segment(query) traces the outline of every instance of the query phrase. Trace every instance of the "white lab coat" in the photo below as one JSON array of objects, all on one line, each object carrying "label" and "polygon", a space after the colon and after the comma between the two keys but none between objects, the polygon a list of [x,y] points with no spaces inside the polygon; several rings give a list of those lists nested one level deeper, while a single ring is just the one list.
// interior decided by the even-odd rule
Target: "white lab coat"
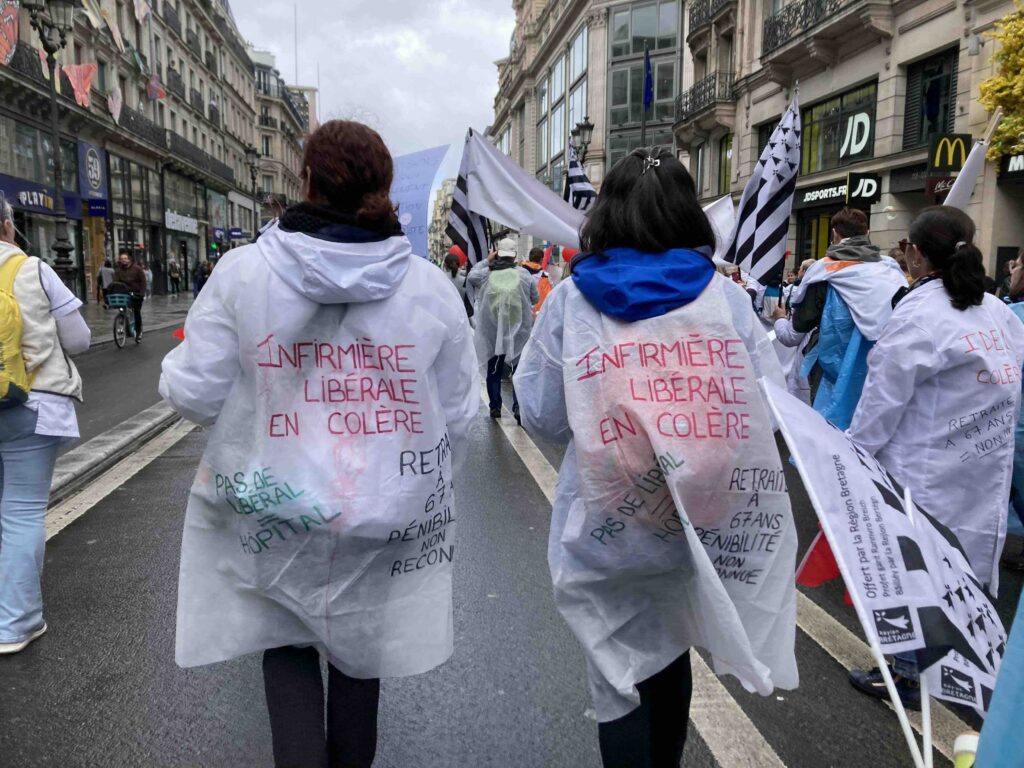
[{"label": "white lab coat", "polygon": [[957,534],[976,576],[996,594],[998,588],[999,560],[1005,536],[1016,424],[1021,399],[1021,369],[1024,362],[1024,325],[1002,302],[987,294],[981,306],[959,311],[952,306],[941,280],[933,280],[911,291],[897,306],[868,359],[869,371],[850,429],[851,436],[877,458],[901,484],[909,487],[916,503]]},{"label": "white lab coat", "polygon": [[809,380],[801,374],[804,358],[803,350],[807,340],[807,334],[797,332],[793,326],[791,318],[786,317],[774,321],[773,329],[775,333],[775,347],[785,374],[788,392],[798,398],[806,404],[811,405]]},{"label": "white lab coat", "polygon": [[[599,313],[570,281],[564,281],[548,296],[514,379],[525,427],[550,439],[568,443],[553,508],[548,553],[556,604],[585,651],[594,706],[600,722],[619,718],[638,705],[635,685],[661,670],[692,645],[710,649],[717,672],[737,675],[749,689],[768,695],[774,687],[793,688],[798,684],[794,652],[796,536],[779,456],[757,380],[764,375],[782,385],[782,373],[770,341],[752,310],[748,293],[718,274],[694,302],[660,317],[627,323]],[[743,394],[699,394],[714,381],[737,385]],[[694,365],[680,364],[677,343],[691,342]],[[731,351],[706,366],[708,345]],[[721,426],[741,418],[746,426],[740,432]],[[641,365],[641,348],[655,356]],[[689,402],[691,382],[697,392]],[[663,399],[674,390],[673,403]]]},{"label": "white lab coat", "polygon": [[187,317],[184,343],[166,357],[159,389],[165,400],[185,417],[212,428],[189,499],[183,539],[179,589],[176,659],[182,667],[206,664],[269,648],[292,644],[317,646],[341,671],[358,678],[412,675],[442,664],[452,653],[452,521],[458,516],[452,500],[452,475],[479,402],[477,365],[465,311],[452,282],[428,261],[414,256],[404,235],[364,244],[339,243],[283,231],[275,223],[252,245],[234,250],[222,260]]}]

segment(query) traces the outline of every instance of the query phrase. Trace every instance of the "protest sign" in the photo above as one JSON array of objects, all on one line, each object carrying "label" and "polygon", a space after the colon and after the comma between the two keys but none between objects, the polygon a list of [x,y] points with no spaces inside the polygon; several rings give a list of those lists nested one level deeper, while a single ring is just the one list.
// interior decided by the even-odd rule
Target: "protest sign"
[{"label": "protest sign", "polygon": [[391,190],[391,199],[397,205],[400,223],[412,246],[412,250],[415,255],[425,257],[429,254],[427,240],[430,194],[437,171],[448,150],[448,144],[394,158],[394,178]]}]

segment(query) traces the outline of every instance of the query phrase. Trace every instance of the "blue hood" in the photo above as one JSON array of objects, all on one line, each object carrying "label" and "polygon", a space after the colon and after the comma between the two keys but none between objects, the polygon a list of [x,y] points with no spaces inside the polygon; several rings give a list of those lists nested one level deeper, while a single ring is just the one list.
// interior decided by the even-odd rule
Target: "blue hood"
[{"label": "blue hood", "polygon": [[627,322],[631,322],[660,316],[690,303],[699,296],[711,281],[716,271],[710,256],[694,250],[675,249],[659,253],[646,253],[628,248],[615,248],[599,253],[580,254],[572,259],[572,277],[576,286],[592,305],[602,313]]}]

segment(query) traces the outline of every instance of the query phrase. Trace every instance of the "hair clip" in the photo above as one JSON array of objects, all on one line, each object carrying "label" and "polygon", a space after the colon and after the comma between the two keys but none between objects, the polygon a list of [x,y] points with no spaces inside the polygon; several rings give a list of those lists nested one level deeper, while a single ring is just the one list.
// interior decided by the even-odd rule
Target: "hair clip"
[{"label": "hair clip", "polygon": [[968,246],[969,244],[968,242],[964,241],[958,241],[955,245],[955,250],[959,250]]},{"label": "hair clip", "polygon": [[644,167],[642,171],[641,175],[644,175],[650,168],[655,167],[660,167],[660,159],[649,155],[644,160]]}]

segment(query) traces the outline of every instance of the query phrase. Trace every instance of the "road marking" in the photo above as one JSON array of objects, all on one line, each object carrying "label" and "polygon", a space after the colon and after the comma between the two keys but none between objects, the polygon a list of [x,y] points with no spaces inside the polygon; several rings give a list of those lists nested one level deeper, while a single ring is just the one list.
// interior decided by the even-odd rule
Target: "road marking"
[{"label": "road marking", "polygon": [[166,452],[195,429],[195,425],[188,422],[181,421],[176,423],[92,481],[76,494],[47,511],[45,519],[46,539],[50,539],[87,512],[156,459]]},{"label": "road marking", "polygon": [[[798,627],[848,671],[855,669],[872,669],[875,664],[868,645],[809,598],[798,591]],[[938,700],[933,699],[931,708],[932,716],[933,746],[938,752],[952,761],[954,740],[961,734],[972,729],[969,725]],[[908,711],[908,718],[917,734],[922,734],[921,713]],[[889,702],[885,702],[887,707],[893,708]]]},{"label": "road marking", "polygon": [[[697,653],[691,653],[693,690],[690,713],[690,720],[715,759],[717,765],[732,768],[785,768],[785,764],[714,673]],[[548,500],[553,504],[558,474],[523,428],[518,426],[506,408],[498,424]],[[486,395],[482,393],[483,403],[488,404]]]},{"label": "road marking", "polygon": [[[767,762],[760,752],[746,752],[747,748],[758,750],[757,741],[764,739],[733,698],[697,654],[691,654],[694,667],[694,704],[698,699],[698,662],[708,673],[703,679],[703,693],[713,684],[718,686],[700,708],[691,706],[691,720],[722,766],[766,765],[783,764]],[[798,627],[847,671],[873,668],[874,662],[868,645],[809,598],[798,591]],[[548,500],[553,504],[557,473],[524,429],[518,426],[506,409],[498,424]],[[957,736],[971,729],[969,725],[939,701],[932,699],[932,722],[934,747],[940,753],[952,761],[952,746]],[[907,712],[914,731],[922,733],[920,712]],[[743,743],[743,751],[733,755],[732,745]],[[699,708],[716,714],[710,718],[696,712]],[[778,757],[765,741],[765,746],[777,762]],[[757,762],[745,762],[750,754],[757,756]],[[743,718],[737,721],[733,718],[737,712]],[[720,701],[718,696],[725,696],[729,701]],[[733,722],[741,723],[739,729]],[[714,746],[709,739],[716,739]]]}]

